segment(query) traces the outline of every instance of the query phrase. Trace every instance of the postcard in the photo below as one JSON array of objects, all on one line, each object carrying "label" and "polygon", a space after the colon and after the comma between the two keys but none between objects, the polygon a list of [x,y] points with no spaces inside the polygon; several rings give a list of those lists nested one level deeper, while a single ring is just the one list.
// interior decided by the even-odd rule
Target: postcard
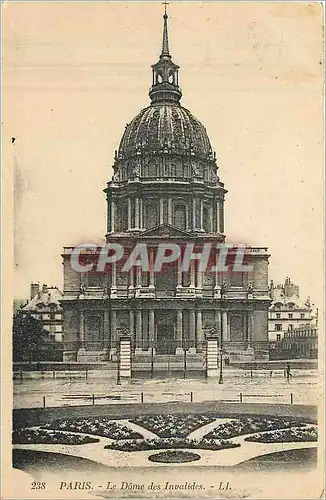
[{"label": "postcard", "polygon": [[2,3],[3,43],[3,207],[2,442],[3,470],[2,493],[3,499],[234,498],[314,499],[324,497],[323,216],[323,152],[324,6],[322,2],[135,2],[11,1]]}]

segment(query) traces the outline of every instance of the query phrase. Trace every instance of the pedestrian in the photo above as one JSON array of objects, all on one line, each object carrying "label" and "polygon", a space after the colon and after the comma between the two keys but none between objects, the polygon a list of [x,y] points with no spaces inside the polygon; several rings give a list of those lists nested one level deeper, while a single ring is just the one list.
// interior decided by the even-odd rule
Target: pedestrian
[{"label": "pedestrian", "polygon": [[292,378],[291,369],[290,370],[290,365],[291,364],[287,363],[286,370],[287,380],[289,381],[290,378]]}]

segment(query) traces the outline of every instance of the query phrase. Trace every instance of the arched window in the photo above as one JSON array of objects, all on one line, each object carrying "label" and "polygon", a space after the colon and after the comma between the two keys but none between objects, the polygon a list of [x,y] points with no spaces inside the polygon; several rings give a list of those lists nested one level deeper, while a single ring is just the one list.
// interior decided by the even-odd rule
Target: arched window
[{"label": "arched window", "polygon": [[126,231],[128,228],[128,208],[127,203],[121,203],[120,207],[119,205],[118,208],[118,230],[121,231]]},{"label": "arched window", "polygon": [[208,206],[204,206],[203,211],[203,227],[204,231],[209,232],[211,232],[212,228],[212,223],[211,218],[210,207]]},{"label": "arched window", "polygon": [[147,176],[150,177],[156,177],[157,175],[157,163],[155,161],[151,161],[148,165],[148,169]]},{"label": "arched window", "polygon": [[177,162],[176,167],[176,172],[175,176],[178,178],[183,178],[183,166],[181,162]]},{"label": "arched window", "polygon": [[180,229],[186,229],[186,206],[181,204],[174,206],[174,213],[173,222],[174,226]]},{"label": "arched window", "polygon": [[153,200],[153,202],[145,204],[145,228],[148,229],[155,227],[159,224],[159,220],[158,203]]}]

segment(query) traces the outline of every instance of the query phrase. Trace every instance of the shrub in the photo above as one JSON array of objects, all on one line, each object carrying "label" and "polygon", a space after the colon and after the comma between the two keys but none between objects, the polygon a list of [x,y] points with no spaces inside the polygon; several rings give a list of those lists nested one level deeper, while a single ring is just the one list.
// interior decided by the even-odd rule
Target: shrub
[{"label": "shrub", "polygon": [[185,437],[195,430],[213,421],[218,417],[210,415],[142,415],[129,420],[162,437]]},{"label": "shrub", "polygon": [[105,446],[105,449],[112,449],[129,452],[136,451],[167,449],[199,449],[218,450],[237,447],[241,445],[229,441],[209,439],[195,440],[183,438],[173,438],[160,438],[141,440],[132,440],[116,441]]},{"label": "shrub", "polygon": [[245,418],[235,419],[230,422],[221,424],[204,436],[205,438],[224,439],[228,439],[242,435],[256,433],[254,432],[273,430],[284,428],[288,428],[294,425],[298,427],[305,426],[305,424],[297,421],[286,418],[262,417],[247,417]]},{"label": "shrub", "polygon": [[281,430],[277,430],[261,434],[250,436],[245,439],[247,441],[265,443],[275,443],[298,442],[314,442],[318,440],[318,433],[317,429],[313,427],[305,428],[304,429],[295,427],[290,427],[292,428]]},{"label": "shrub", "polygon": [[97,435],[113,439],[140,439],[144,437],[137,432],[131,430],[127,427],[119,423],[113,422],[109,419],[105,417],[99,418],[89,418],[74,420],[57,420],[43,426],[44,429],[54,429],[77,432],[88,434]]},{"label": "shrub", "polygon": [[91,443],[99,442],[99,439],[94,438],[87,436],[82,436],[65,432],[56,431],[44,429],[37,429],[23,428],[21,429],[14,430],[13,435],[13,444],[54,444],[75,445],[79,445]]},{"label": "shrub", "polygon": [[164,463],[179,463],[195,461],[199,460],[201,458],[199,454],[194,453],[176,450],[165,451],[154,455],[149,456],[148,459],[153,462]]}]

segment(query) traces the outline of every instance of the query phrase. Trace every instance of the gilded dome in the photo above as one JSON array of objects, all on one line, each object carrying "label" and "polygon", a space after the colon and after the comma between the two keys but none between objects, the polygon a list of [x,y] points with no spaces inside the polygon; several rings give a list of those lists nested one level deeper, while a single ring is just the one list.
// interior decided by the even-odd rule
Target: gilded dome
[{"label": "gilded dome", "polygon": [[189,110],[183,107],[178,103],[160,101],[152,103],[152,105],[144,109],[127,125],[120,144],[118,153],[119,159],[125,159],[136,155],[139,150],[143,150],[151,152],[158,152],[165,151],[178,154],[193,154],[196,156],[206,158],[212,158],[212,148],[205,128],[198,119],[193,116]]}]

